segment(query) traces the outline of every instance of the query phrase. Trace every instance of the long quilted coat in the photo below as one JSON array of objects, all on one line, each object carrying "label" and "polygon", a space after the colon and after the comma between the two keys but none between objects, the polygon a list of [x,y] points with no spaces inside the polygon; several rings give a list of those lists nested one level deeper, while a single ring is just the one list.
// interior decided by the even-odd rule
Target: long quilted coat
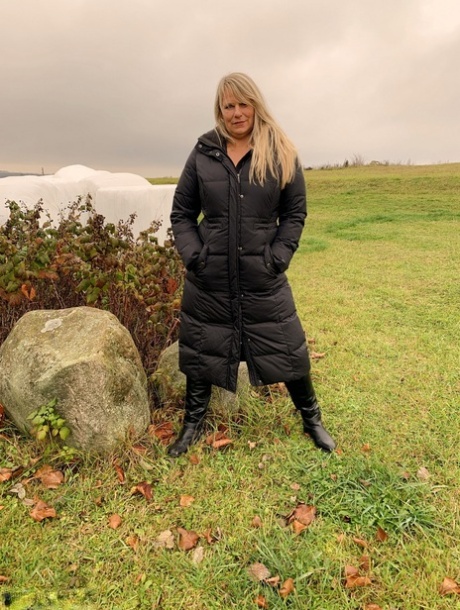
[{"label": "long quilted coat", "polygon": [[176,245],[187,270],[183,294],[179,343],[179,362],[181,371],[191,378],[203,379],[234,392],[236,388],[239,361],[242,357],[247,361],[251,383],[255,386],[294,380],[303,376],[310,368],[305,336],[296,312],[292,294],[285,272],[298,245],[306,215],[305,183],[300,165],[293,181],[282,190],[275,178],[267,179],[263,185],[249,182],[251,151],[235,166],[226,153],[225,145],[215,130],[200,137],[183,170],[175,194],[171,219]]}]

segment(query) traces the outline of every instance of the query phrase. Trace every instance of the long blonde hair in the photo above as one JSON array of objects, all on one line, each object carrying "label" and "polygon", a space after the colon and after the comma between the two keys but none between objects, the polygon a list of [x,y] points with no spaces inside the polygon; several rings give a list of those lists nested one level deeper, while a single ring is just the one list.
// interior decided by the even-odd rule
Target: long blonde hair
[{"label": "long blonde hair", "polygon": [[249,143],[253,150],[250,172],[250,180],[259,182],[262,186],[269,173],[279,181],[281,189],[293,179],[298,162],[298,155],[295,147],[276,122],[268,110],[264,99],[258,87],[250,77],[243,73],[235,72],[224,76],[219,82],[216,94],[214,110],[217,130],[227,141],[234,142],[233,138],[226,129],[222,111],[223,107],[223,100],[226,94],[230,93],[239,101],[254,106],[254,126]]}]

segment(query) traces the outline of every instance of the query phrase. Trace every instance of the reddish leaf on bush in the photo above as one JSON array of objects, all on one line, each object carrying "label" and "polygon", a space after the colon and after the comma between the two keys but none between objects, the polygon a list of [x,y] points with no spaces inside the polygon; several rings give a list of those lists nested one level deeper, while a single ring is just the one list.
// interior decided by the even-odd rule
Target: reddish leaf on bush
[{"label": "reddish leaf on bush", "polygon": [[445,577],[440,587],[439,591],[442,596],[452,594],[460,595],[460,585],[454,580],[450,578]]},{"label": "reddish leaf on bush", "polygon": [[388,534],[379,526],[377,530],[376,536],[377,540],[381,542],[385,542],[388,538]]},{"label": "reddish leaf on bush", "polygon": [[269,608],[268,602],[264,596],[260,594],[259,594],[255,600],[257,607],[262,608],[266,610]]},{"label": "reddish leaf on bush", "polygon": [[312,505],[307,505],[303,503],[299,503],[289,516],[287,518],[289,524],[293,522],[293,521],[297,521],[306,526],[308,526],[315,520],[316,516],[316,507]]},{"label": "reddish leaf on bush", "polygon": [[117,514],[113,514],[109,519],[109,525],[112,529],[116,529],[121,525],[122,521],[121,517]]},{"label": "reddish leaf on bush", "polygon": [[280,589],[279,593],[281,597],[285,598],[292,593],[295,589],[294,585],[294,581],[292,578],[288,578],[283,584]]},{"label": "reddish leaf on bush", "polygon": [[186,551],[190,550],[196,546],[199,540],[199,536],[196,532],[187,530],[184,528],[178,527],[177,530],[179,534],[179,540],[178,545],[182,550]]},{"label": "reddish leaf on bush", "polygon": [[131,493],[132,495],[136,494],[140,494],[144,496],[148,501],[152,500],[153,496],[152,490],[150,484],[146,482],[141,482],[131,489]]},{"label": "reddish leaf on bush", "polygon": [[45,501],[38,500],[34,507],[30,513],[30,516],[36,521],[40,522],[47,518],[53,518],[57,517],[55,509],[44,502]]},{"label": "reddish leaf on bush", "polygon": [[168,445],[174,436],[173,423],[169,421],[157,424],[153,424],[148,427],[148,434],[153,437],[157,438],[162,445]]}]

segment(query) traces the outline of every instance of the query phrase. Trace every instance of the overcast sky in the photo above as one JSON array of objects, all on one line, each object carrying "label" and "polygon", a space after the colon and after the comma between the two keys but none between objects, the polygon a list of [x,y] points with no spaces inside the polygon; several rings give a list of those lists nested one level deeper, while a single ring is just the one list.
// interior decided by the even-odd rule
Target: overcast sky
[{"label": "overcast sky", "polygon": [[419,164],[460,161],[460,0],[447,0],[179,0],[0,0],[0,169],[52,173],[65,165],[78,164],[113,171],[130,171],[146,176],[178,175],[197,137],[214,126],[213,105],[216,86],[221,76],[234,70],[248,73],[260,87],[275,118],[297,146],[304,166],[339,163],[358,155],[368,162],[373,160]]}]

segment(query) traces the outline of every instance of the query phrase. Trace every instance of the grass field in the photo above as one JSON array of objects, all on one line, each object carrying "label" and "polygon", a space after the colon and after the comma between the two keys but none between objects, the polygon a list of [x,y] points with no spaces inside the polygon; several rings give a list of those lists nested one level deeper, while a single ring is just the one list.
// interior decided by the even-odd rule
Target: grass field
[{"label": "grass field", "polygon": [[[254,392],[234,416],[223,422],[211,415],[208,432],[225,422],[232,444],[218,451],[202,441],[186,456],[174,461],[166,457],[164,446],[150,435],[139,445],[104,459],[83,458],[67,469],[54,452],[45,456],[39,446],[14,434],[8,426],[1,434],[0,467],[19,468],[16,478],[0,483],[0,578],[0,604],[13,608],[202,610],[238,609],[343,610],[448,610],[460,608],[460,373],[460,164],[430,166],[374,166],[306,172],[309,197],[309,219],[289,272],[298,310],[310,340],[314,378],[325,422],[340,448],[330,456],[318,451],[302,433],[299,419],[285,394],[273,391],[264,398]],[[27,498],[39,497],[55,509],[58,517],[37,522],[11,485],[22,482]],[[51,490],[31,475],[45,463],[64,472],[65,482]],[[308,527],[288,523],[300,503],[316,507],[316,517]],[[153,415],[156,422],[171,420],[179,427],[179,411],[169,408]],[[190,538],[179,536],[178,528],[196,532],[201,538],[191,537],[192,550],[179,548]],[[141,481],[151,484],[152,500],[133,491]],[[271,584],[257,577],[273,577]]]}]

